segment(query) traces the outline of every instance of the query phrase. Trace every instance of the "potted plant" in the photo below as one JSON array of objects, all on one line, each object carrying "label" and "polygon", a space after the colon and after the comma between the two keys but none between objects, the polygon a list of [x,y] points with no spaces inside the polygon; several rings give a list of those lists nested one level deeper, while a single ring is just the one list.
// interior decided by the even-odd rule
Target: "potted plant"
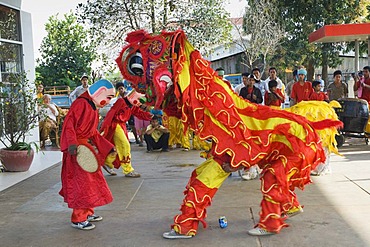
[{"label": "potted plant", "polygon": [[35,99],[36,89],[29,86],[28,84],[28,80],[25,73],[10,73],[5,82],[0,82],[0,140],[5,148],[0,149],[0,159],[6,171],[27,171],[32,163],[34,152],[31,146],[34,146],[37,152],[39,148],[36,142],[26,142],[26,137],[30,135],[30,131],[37,126],[38,120],[37,100]]}]

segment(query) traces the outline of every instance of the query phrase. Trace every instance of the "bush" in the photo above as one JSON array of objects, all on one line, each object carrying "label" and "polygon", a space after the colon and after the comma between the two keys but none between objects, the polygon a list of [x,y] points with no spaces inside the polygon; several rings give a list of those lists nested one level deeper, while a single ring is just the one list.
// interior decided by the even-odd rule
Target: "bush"
[{"label": "bush", "polygon": [[38,119],[37,100],[35,99],[36,89],[32,88],[28,85],[28,80],[26,77],[26,73],[21,73],[19,74],[11,74],[8,78],[7,82],[0,82],[0,141],[8,150],[31,150],[31,144],[35,144],[37,151],[38,147],[35,142],[29,143],[24,142],[26,137],[31,130],[37,126]]}]

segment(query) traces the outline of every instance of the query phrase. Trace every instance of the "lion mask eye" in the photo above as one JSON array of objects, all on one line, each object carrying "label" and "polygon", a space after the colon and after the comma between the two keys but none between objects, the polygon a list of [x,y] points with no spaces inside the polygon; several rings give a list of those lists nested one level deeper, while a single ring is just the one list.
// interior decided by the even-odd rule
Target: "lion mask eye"
[{"label": "lion mask eye", "polygon": [[133,75],[142,76],[144,73],[144,69],[142,56],[140,52],[136,52],[129,58],[128,63],[128,69],[129,73]]}]

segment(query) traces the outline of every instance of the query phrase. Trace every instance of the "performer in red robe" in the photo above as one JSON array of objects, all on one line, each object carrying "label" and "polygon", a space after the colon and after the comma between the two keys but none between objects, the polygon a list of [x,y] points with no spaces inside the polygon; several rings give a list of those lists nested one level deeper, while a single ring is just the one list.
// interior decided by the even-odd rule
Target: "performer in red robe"
[{"label": "performer in red robe", "polygon": [[100,135],[97,129],[98,123],[98,114],[97,107],[101,107],[108,103],[115,93],[113,85],[108,80],[100,80],[89,87],[88,91],[84,93],[74,101],[65,119],[61,136],[61,150],[63,153],[62,170],[61,175],[62,187],[59,193],[68,205],[68,207],[73,209],[71,219],[72,223],[72,227],[83,230],[89,230],[96,227],[90,221],[99,221],[103,218],[94,214],[94,207],[101,206],[110,203],[113,199],[112,195],[100,168],[93,172],[88,172],[83,169],[77,161],[77,146],[83,144],[97,150],[96,157],[99,165],[103,165],[105,159],[109,154],[116,155],[114,147],[110,142]]},{"label": "performer in red robe", "polygon": [[112,176],[117,174],[112,170],[113,166],[118,169],[121,166],[126,177],[140,177],[140,174],[135,172],[131,164],[131,151],[126,124],[132,115],[133,115],[140,119],[145,120],[149,120],[152,118],[152,114],[148,112],[144,111],[137,105],[132,105],[129,101],[125,96],[125,89],[123,83],[117,83],[116,86],[117,91],[119,91],[119,95],[117,100],[107,114],[101,127],[101,131],[104,137],[108,140],[114,145],[116,149],[118,154],[116,158],[112,160],[109,156],[104,163],[110,168],[104,167]]}]

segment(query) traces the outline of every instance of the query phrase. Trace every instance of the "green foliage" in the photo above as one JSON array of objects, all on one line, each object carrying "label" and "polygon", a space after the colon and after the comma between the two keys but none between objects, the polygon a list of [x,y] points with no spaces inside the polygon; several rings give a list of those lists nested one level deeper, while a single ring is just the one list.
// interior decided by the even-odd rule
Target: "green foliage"
[{"label": "green foliage", "polygon": [[16,150],[30,150],[30,145],[33,143],[25,143],[25,139],[28,134],[36,125],[38,118],[37,102],[34,97],[37,89],[29,87],[25,72],[21,74],[10,74],[9,82],[0,82],[0,141],[7,149]]},{"label": "green foliage", "polygon": [[[243,49],[246,56],[246,60],[244,63],[251,71],[253,67],[264,67],[266,57],[269,55],[274,54],[276,49],[284,35],[284,31],[280,24],[276,22],[278,12],[275,3],[269,0],[249,0],[243,19],[242,31],[236,24],[235,27],[239,34],[240,38],[237,42]],[[256,64],[257,60],[261,61],[263,66]]]},{"label": "green foliage", "polygon": [[27,154],[30,155],[32,148],[33,145],[38,153],[39,149],[40,151],[39,147],[36,142],[30,142],[28,143],[24,142],[20,142],[15,144],[14,145],[9,147],[8,150],[19,151],[28,151]]},{"label": "green foliage", "polygon": [[116,56],[118,51],[122,46],[127,33],[135,30],[144,29],[152,33],[159,32],[163,30],[170,31],[176,30],[180,28],[184,30],[192,44],[199,49],[206,51],[206,48],[216,44],[227,43],[230,39],[231,26],[228,12],[224,9],[222,0],[200,0],[196,1],[168,0],[135,0],[131,1],[121,0],[91,0],[84,4],[79,4],[78,8],[79,20],[90,28],[92,38],[96,44],[115,52],[111,55]]},{"label": "green foliage", "polygon": [[36,69],[37,75],[36,81],[48,86],[68,85],[70,86],[79,81],[80,76],[85,73],[90,75],[91,69],[91,64],[95,57],[95,52],[94,48],[87,38],[87,31],[77,22],[77,18],[71,13],[64,15],[64,19],[61,20],[57,19],[58,15],[50,17],[45,27],[48,34],[42,41],[40,49],[41,55],[41,59],[38,60],[38,65]]},{"label": "green foliage", "polygon": [[280,1],[275,1],[280,16],[276,21],[282,24],[287,32],[283,42],[280,48],[277,52],[277,56],[270,58],[270,60],[282,65],[286,68],[291,68],[298,65],[325,66],[336,67],[340,62],[339,57],[339,53],[344,47],[340,44],[310,44],[308,41],[309,34],[325,25],[332,24],[352,23],[361,13],[361,8],[360,1],[348,0],[338,0],[334,1],[320,0],[284,0]]}]

